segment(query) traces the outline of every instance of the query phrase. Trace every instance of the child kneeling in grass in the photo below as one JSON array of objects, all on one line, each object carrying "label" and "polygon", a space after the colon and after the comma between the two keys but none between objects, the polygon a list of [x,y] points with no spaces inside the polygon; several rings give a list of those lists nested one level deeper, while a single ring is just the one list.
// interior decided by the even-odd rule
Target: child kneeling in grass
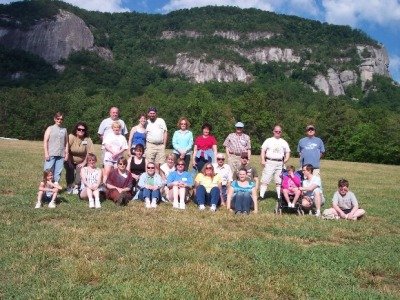
[{"label": "child kneeling in grass", "polygon": [[365,210],[359,208],[358,202],[353,192],[349,191],[349,182],[345,179],[340,179],[338,182],[338,189],[335,193],[332,200],[332,208],[324,210],[323,217],[328,218],[334,218],[338,219],[340,218],[350,220],[356,220],[361,217],[365,214]]},{"label": "child kneeling in grass", "polygon": [[43,173],[43,181],[41,181],[39,185],[39,189],[37,198],[37,202],[35,206],[35,208],[39,208],[41,207],[43,202],[49,202],[48,207],[51,208],[55,208],[56,206],[56,201],[57,195],[60,189],[59,185],[54,183],[53,180],[53,172],[50,170],[45,170]]}]

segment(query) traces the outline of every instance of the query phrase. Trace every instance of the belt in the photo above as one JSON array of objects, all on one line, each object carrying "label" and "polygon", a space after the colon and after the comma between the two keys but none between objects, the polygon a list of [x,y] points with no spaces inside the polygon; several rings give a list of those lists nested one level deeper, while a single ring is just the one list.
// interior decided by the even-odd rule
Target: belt
[{"label": "belt", "polygon": [[282,159],[275,159],[267,158],[267,160],[275,161],[280,162],[284,160]]},{"label": "belt", "polygon": [[162,145],[163,143],[164,142],[158,143],[151,142],[149,141],[145,141],[148,143],[156,145]]}]

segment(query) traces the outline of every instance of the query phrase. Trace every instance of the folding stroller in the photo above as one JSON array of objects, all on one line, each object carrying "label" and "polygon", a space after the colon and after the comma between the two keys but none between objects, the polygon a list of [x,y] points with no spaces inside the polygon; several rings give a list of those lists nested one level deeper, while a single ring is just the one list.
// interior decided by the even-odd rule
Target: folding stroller
[{"label": "folding stroller", "polygon": [[[299,215],[304,215],[304,212],[301,205],[302,200],[302,196],[300,194],[300,196],[294,206],[294,207],[289,206],[289,204],[286,200],[283,193],[283,189],[281,185],[281,191],[280,196],[277,202],[275,210],[275,213],[281,215],[283,211],[284,212],[289,213],[296,213]],[[303,180],[303,175],[301,171],[301,170],[294,172],[294,176],[297,177],[300,183],[300,187]],[[282,183],[288,175],[288,171],[284,169],[283,168],[281,175],[282,179]],[[289,198],[291,202],[292,202],[295,196],[295,194],[293,194],[289,193]]]}]

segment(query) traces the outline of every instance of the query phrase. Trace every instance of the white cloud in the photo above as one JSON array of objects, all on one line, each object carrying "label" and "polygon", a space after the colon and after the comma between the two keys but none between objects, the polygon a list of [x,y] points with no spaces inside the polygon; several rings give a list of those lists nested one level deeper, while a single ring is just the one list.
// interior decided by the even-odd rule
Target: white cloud
[{"label": "white cloud", "polygon": [[400,56],[396,55],[392,55],[394,56],[390,56],[389,60],[390,62],[389,66],[389,70],[394,80],[396,80],[399,84],[400,82]]},{"label": "white cloud", "polygon": [[397,0],[384,0],[386,1],[378,0],[358,1],[350,0],[322,0],[322,5],[326,15],[325,18],[327,22],[337,24],[344,24],[354,26],[362,22],[376,23],[382,26],[388,26],[398,22],[400,22],[400,2]]}]

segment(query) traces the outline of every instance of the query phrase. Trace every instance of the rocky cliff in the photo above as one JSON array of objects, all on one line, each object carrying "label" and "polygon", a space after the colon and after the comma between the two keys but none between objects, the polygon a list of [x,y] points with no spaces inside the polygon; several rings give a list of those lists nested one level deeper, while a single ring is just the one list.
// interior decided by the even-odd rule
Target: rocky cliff
[{"label": "rocky cliff", "polygon": [[52,64],[56,64],[61,59],[65,59],[73,52],[83,50],[87,50],[96,52],[102,57],[109,60],[113,58],[111,50],[94,46],[94,38],[92,33],[83,20],[75,15],[67,11],[61,10],[53,20],[42,20],[25,31],[17,29],[0,28],[0,44],[11,48],[24,50],[36,54]]}]

